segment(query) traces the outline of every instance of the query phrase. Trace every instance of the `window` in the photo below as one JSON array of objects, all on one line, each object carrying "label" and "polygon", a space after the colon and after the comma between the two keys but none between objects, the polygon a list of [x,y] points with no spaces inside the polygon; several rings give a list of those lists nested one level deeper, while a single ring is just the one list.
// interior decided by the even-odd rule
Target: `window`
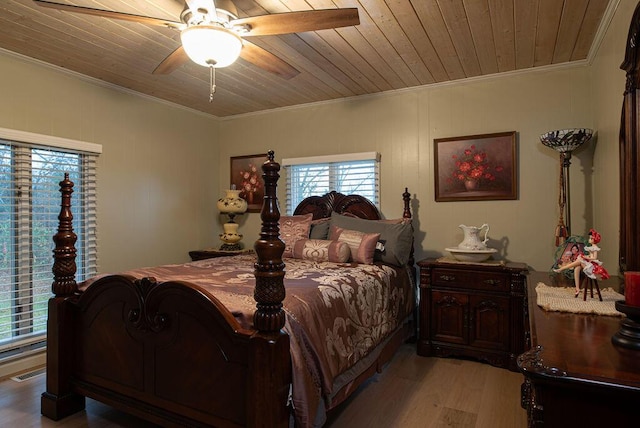
[{"label": "window", "polygon": [[102,150],[98,145],[15,131],[0,129],[0,360],[26,352],[31,348],[43,345],[46,335],[47,303],[52,294],[53,236],[57,231],[60,202],[59,183],[67,172],[74,183],[73,203],[74,231],[77,235],[77,281],[96,274],[97,267],[96,240],[96,184],[95,175],[97,154]]},{"label": "window", "polygon": [[287,200],[286,198],[286,214],[291,215],[296,206],[305,198],[311,196],[321,196],[332,190],[345,194],[358,194],[368,198],[377,206],[379,205],[379,154],[374,152],[300,158],[283,159],[282,164],[285,168],[287,176],[286,185]]}]

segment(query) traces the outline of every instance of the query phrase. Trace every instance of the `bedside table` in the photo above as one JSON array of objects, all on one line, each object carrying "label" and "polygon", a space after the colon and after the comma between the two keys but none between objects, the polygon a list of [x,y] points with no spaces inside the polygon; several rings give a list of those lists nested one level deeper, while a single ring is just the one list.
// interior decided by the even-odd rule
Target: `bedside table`
[{"label": "bedside table", "polygon": [[418,355],[443,357],[456,356],[472,357],[517,372],[517,357],[526,350],[526,333],[528,324],[526,283],[527,266],[522,263],[502,263],[498,262],[466,263],[441,258],[419,261],[420,276],[419,337],[417,351]]},{"label": "bedside table", "polygon": [[226,251],[214,248],[198,250],[189,251],[189,254],[193,262],[194,261],[212,258],[232,256],[242,254],[249,254],[255,252],[252,248],[235,251]]}]

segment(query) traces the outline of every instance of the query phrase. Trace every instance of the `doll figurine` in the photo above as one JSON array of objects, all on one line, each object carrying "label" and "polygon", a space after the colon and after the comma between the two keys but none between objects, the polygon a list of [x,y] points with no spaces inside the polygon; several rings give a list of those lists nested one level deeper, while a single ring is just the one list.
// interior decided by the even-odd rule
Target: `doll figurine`
[{"label": "doll figurine", "polygon": [[602,266],[602,262],[598,260],[598,253],[600,249],[597,244],[601,241],[601,235],[594,229],[590,229],[588,243],[590,245],[583,247],[587,254],[579,254],[575,260],[569,263],[564,264],[560,267],[552,270],[557,273],[558,273],[564,270],[574,268],[575,298],[580,294],[580,272],[582,271],[588,278],[596,279],[597,274],[602,279],[607,279],[610,277],[606,269]]}]

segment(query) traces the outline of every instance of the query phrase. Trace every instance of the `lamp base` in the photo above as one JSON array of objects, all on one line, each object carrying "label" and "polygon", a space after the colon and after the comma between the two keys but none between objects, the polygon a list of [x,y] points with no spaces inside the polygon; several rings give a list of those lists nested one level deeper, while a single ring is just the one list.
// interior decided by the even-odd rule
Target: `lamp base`
[{"label": "lamp base", "polygon": [[241,251],[243,248],[242,244],[238,243],[233,243],[231,244],[229,243],[225,243],[220,246],[220,250],[223,251]]},{"label": "lamp base", "polygon": [[636,307],[624,304],[624,301],[615,301],[615,309],[623,313],[624,313],[627,317],[621,321],[620,329],[611,339],[613,344],[622,347],[638,351],[640,350],[640,307]]},{"label": "lamp base", "polygon": [[242,249],[241,241],[243,236],[238,233],[238,229],[239,225],[231,220],[223,225],[224,233],[218,235],[223,243],[220,249],[226,251],[237,251]]}]

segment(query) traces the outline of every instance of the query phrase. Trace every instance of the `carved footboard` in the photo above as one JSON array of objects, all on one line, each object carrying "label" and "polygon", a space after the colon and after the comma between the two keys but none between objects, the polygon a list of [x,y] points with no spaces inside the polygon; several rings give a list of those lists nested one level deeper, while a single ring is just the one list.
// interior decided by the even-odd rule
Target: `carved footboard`
[{"label": "carved footboard", "polygon": [[[77,301],[69,302],[69,321],[73,326],[72,349],[70,361],[74,390],[83,395],[94,398],[165,425],[171,422],[182,425],[200,423],[215,426],[247,426],[250,408],[261,397],[250,397],[252,367],[263,362],[251,362],[252,358],[273,352],[268,344],[254,331],[242,330],[230,313],[212,296],[205,294],[186,283],[156,283],[148,279],[135,281],[130,278],[119,276],[110,276],[97,281]],[[285,406],[288,389],[280,392],[280,408]],[[288,336],[281,336],[280,344],[288,353]]]},{"label": "carved footboard", "polygon": [[258,259],[255,265],[257,310],[254,315],[255,330],[243,330],[233,316],[214,296],[186,282],[157,283],[152,279],[135,280],[125,276],[110,276],[97,280],[82,294],[75,283],[75,238],[71,224],[70,202],[73,184],[67,178],[61,183],[62,205],[59,230],[54,239],[56,243],[53,290],[56,296],[49,303],[47,370],[47,390],[42,396],[42,414],[57,420],[84,408],[84,397],[90,397],[165,426],[287,426],[289,419],[287,404],[291,373],[288,336],[281,331],[285,321],[282,303],[284,296],[282,254],[285,246],[279,238],[276,192],[279,167],[270,151],[264,166],[265,199],[262,211],[262,231],[255,247]]}]

